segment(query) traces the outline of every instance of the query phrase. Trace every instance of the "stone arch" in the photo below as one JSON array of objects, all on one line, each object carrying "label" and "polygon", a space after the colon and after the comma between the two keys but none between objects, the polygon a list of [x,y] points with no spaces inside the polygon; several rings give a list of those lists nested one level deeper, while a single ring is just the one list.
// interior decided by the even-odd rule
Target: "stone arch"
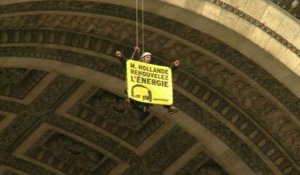
[{"label": "stone arch", "polygon": [[[177,1],[168,0],[164,1],[152,2],[145,5],[145,10],[150,12],[155,10],[155,13],[179,22],[213,36],[234,48],[269,72],[296,94],[299,94],[299,89],[293,87],[289,82],[298,82],[299,74],[299,25],[293,17],[285,13],[269,1],[262,1],[258,2],[246,1],[240,2],[215,0],[209,1]],[[117,4],[121,4],[128,7],[134,7],[134,2],[121,1],[123,2],[112,2]],[[283,70],[280,74],[276,73],[278,69]],[[260,51],[253,54],[252,50]],[[278,21],[272,22],[275,17]],[[185,14],[181,16],[175,14]],[[160,7],[158,11],[156,7]],[[294,73],[289,73],[290,70]]]},{"label": "stone arch", "polygon": [[[115,86],[115,84],[123,84],[122,80],[107,75],[91,69],[76,65],[76,62],[67,63],[61,62],[61,55],[57,54],[59,52],[54,52],[55,48],[65,48],[62,46],[56,47],[52,44],[50,48],[46,48],[44,56],[39,50],[25,48],[29,46],[27,46],[23,49],[24,53],[20,54],[22,49],[16,47],[10,51],[5,49],[6,56],[2,54],[5,57],[10,56],[6,59],[2,59],[2,66],[9,67],[17,67],[35,69],[40,69],[79,78],[93,83],[97,82],[97,86],[107,89],[118,95],[124,95],[122,86]],[[216,136],[210,136],[208,141],[207,135],[211,135],[208,131],[199,124],[195,124],[195,117],[201,113],[201,109],[200,111],[192,113],[195,116],[191,118],[184,114],[182,114],[174,118],[177,124],[182,127],[192,135],[197,138],[202,142],[209,145],[207,148],[211,153],[213,157],[221,163],[227,171],[234,173],[243,172],[245,167],[239,169],[240,164],[235,165],[238,166],[233,168],[226,156],[230,157],[230,160],[234,159],[238,159],[232,151],[228,149],[226,145],[217,138],[212,140]],[[189,99],[193,99],[193,105],[197,105],[203,106],[215,115],[217,116],[221,113],[224,115],[231,115],[228,111],[230,107],[224,107],[220,108],[218,107],[220,102],[212,96],[210,91],[202,95],[200,102],[195,95],[197,95],[197,90],[192,94],[187,93],[189,91],[182,89],[188,85],[184,82],[181,86],[176,88],[181,93],[187,95],[188,99],[181,98],[180,101],[185,101]],[[217,109],[212,109],[201,102],[202,100],[207,101]],[[42,58],[27,58],[20,55],[30,56],[38,55]],[[237,120],[239,120],[239,115],[237,118],[232,116],[231,121],[237,124]],[[19,57],[11,55],[15,50],[21,50],[17,52]],[[105,59],[101,59],[108,64],[110,63]],[[106,73],[114,74],[114,70]],[[220,149],[220,145],[223,145],[224,150]],[[246,128],[250,123],[246,122]],[[212,145],[217,143],[218,147]],[[212,97],[213,102],[209,100]],[[69,57],[71,61],[73,57]],[[157,109],[159,113],[163,113]],[[209,115],[205,111],[204,114]],[[88,57],[83,55],[82,55],[82,57]],[[118,74],[117,77],[122,75]],[[211,149],[217,149],[215,150],[209,150]]]},{"label": "stone arch", "polygon": [[[248,70],[229,69],[230,65],[219,58],[210,55],[206,55],[196,49],[190,49],[186,46],[192,46],[189,42],[179,44],[171,40],[166,31],[161,37],[152,32],[147,33],[155,39],[151,42],[161,41],[162,45],[151,45],[158,62],[165,64],[168,60],[166,53],[158,51],[160,46],[164,46],[168,52],[174,55],[179,54],[184,57],[182,74],[175,77],[179,100],[192,106],[193,112],[183,103],[181,108],[187,115],[181,113],[172,120],[195,137],[207,144],[208,150],[216,148],[210,146],[215,143],[222,145],[223,150],[211,151],[215,159],[229,172],[233,174],[245,173],[243,168],[249,169],[248,173],[259,173],[267,167],[277,174],[297,173],[299,166],[292,154],[298,152],[297,144],[299,123],[297,118],[298,110],[296,97],[294,106],[284,106],[280,100],[274,103],[274,98],[266,93],[258,93],[256,87],[250,84],[260,84],[248,80],[259,76],[253,73],[256,69],[251,72],[255,76],[248,79],[241,79]],[[34,29],[25,14],[15,16],[10,24],[11,29],[1,29],[1,55],[10,59],[0,59],[3,67],[17,67],[41,69],[72,76],[72,71],[82,79],[92,82],[99,81],[98,86],[113,90],[115,94],[121,95],[122,89],[111,85],[120,84],[124,82],[112,77],[108,78],[106,74],[122,78],[121,73],[105,69],[105,65],[110,65],[110,68],[118,68],[116,61],[111,57],[116,46],[123,47],[126,52],[130,52],[130,38],[118,20],[112,20],[112,25],[109,29],[101,31],[105,38],[95,37],[90,28],[78,33],[63,27],[69,24],[68,18],[59,18],[60,14],[53,14],[46,12],[43,25],[47,22],[55,24],[56,28]],[[231,48],[224,48],[218,44],[212,45],[206,47],[219,53],[225,51],[232,53]],[[234,139],[251,153],[252,159],[248,160],[249,156],[236,145],[230,145]],[[229,159],[239,160],[236,154],[248,161],[231,167]],[[219,127],[225,132],[234,138],[231,142],[215,127]],[[75,27],[79,26],[82,14],[79,15],[75,13],[73,18],[77,23]],[[118,41],[110,30],[115,30],[123,34]],[[189,66],[195,63],[200,70],[195,69],[189,72]],[[257,162],[263,162],[261,167],[253,163],[253,159],[262,159]],[[27,29],[19,26],[22,20],[26,21]],[[154,31],[159,24],[148,27],[150,31]],[[215,139],[208,141],[204,136],[210,135]],[[188,115],[191,120],[186,123],[182,122]],[[83,61],[80,56],[90,60],[90,64]],[[196,120],[194,130],[188,127]],[[208,134],[208,129],[202,128],[203,126],[208,127],[213,134]],[[35,59],[40,57],[39,61],[33,61],[30,57]],[[263,121],[254,117],[265,117]],[[294,135],[283,140],[290,133]],[[67,57],[58,56],[63,52]],[[44,15],[40,15],[37,19],[42,19]],[[257,114],[252,109],[259,109]],[[30,18],[37,14],[32,13]],[[263,108],[270,109],[264,112]],[[287,115],[289,119],[283,120]],[[207,121],[205,117],[212,119]],[[50,17],[55,18],[52,22]],[[214,39],[209,37],[203,39]],[[105,73],[101,75],[98,71]],[[265,121],[269,122],[264,126]],[[117,26],[121,26],[121,31]],[[255,170],[250,170],[247,166]],[[226,57],[226,54],[220,55]]]},{"label": "stone arch", "polygon": [[[111,75],[92,70],[79,66],[73,65],[66,63],[62,63],[58,61],[54,61],[39,59],[38,61],[37,59],[28,57],[29,58],[23,58],[21,63],[19,60],[21,58],[10,58],[1,64],[3,66],[18,68],[39,69],[46,71],[53,72],[73,77],[79,78],[104,89],[114,93],[120,96],[124,96],[124,88],[119,86],[115,86],[115,84],[124,84],[124,81]],[[233,174],[238,174],[242,172],[245,174],[254,174],[231,149],[218,138],[207,129],[200,124],[195,123],[194,119],[183,113],[182,113],[176,117],[176,123],[202,142],[205,146],[204,149],[210,153],[225,169]],[[157,108],[152,111],[159,115],[164,116],[164,112]],[[232,161],[240,162],[233,166]],[[182,122],[184,118],[185,122]]]}]

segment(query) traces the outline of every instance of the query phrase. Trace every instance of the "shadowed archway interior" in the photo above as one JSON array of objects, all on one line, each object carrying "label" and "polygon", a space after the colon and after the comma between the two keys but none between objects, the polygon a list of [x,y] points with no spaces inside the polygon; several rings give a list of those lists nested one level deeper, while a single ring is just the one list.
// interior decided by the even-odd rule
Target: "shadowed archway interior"
[{"label": "shadowed archway interior", "polygon": [[[153,1],[151,8],[158,8],[159,12],[145,9],[145,49],[153,54],[153,63],[167,66],[173,58],[180,58],[180,68],[174,75],[174,103],[181,111],[169,117],[160,106],[151,107],[150,113],[143,121],[139,120],[136,113],[124,106],[125,73],[114,54],[116,50],[121,50],[127,55],[131,55],[135,41],[135,7],[123,4],[129,1],[116,0],[111,2],[97,1],[43,1],[25,0],[0,4],[0,174],[9,175],[131,175],[244,175],[248,174],[269,175],[275,174],[290,175],[300,174],[300,100],[297,88],[291,83],[276,79],[281,74],[293,76],[297,86],[300,81],[294,70],[290,70],[280,63],[284,69],[268,71],[263,64],[259,64],[246,53],[232,46],[216,36],[185,24],[183,18],[179,16],[172,19],[161,13],[165,9],[173,9],[174,13],[178,8],[189,11],[173,1]],[[238,8],[217,0],[203,1],[198,2],[222,8],[242,18],[242,10],[235,12]],[[288,39],[277,39],[287,51],[299,57],[299,46]],[[253,44],[254,51],[277,63],[276,57],[254,42],[244,41]],[[279,37],[278,33],[268,34],[253,17],[253,25],[272,37]],[[298,23],[298,11],[293,8],[290,15]],[[237,36],[246,40],[241,31],[232,32],[232,37]],[[216,26],[217,21],[205,18],[211,25]],[[190,20],[188,14],[184,20]],[[197,14],[202,19],[204,15]]]}]

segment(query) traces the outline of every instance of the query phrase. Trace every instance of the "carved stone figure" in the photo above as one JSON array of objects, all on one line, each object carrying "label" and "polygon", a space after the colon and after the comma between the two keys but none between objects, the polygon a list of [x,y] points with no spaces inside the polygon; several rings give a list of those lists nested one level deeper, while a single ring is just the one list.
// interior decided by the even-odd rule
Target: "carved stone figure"
[{"label": "carved stone figure", "polygon": [[50,152],[53,156],[67,164],[87,170],[90,170],[96,167],[103,157],[104,156],[100,153],[85,145],[74,140],[69,137],[63,135],[57,134],[53,134],[42,146],[42,148]]}]

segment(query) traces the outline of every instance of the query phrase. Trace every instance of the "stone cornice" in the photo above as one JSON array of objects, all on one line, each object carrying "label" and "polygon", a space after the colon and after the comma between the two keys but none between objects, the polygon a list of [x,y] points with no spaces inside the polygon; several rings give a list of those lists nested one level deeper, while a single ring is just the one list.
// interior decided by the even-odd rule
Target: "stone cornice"
[{"label": "stone cornice", "polygon": [[[12,4],[4,6],[0,6],[0,14],[6,14],[18,12],[35,11],[51,11],[55,10],[60,11],[76,11],[80,12],[99,13],[99,12],[108,15],[116,16],[115,11],[125,7],[119,7],[109,4],[100,3],[92,2],[84,3],[88,5],[81,6],[81,1],[69,2],[48,1],[46,2],[28,2],[17,4]],[[254,18],[248,14],[231,5],[220,0],[205,0],[217,5],[226,10],[246,20],[259,28],[275,39],[297,55],[300,56],[300,50],[290,42],[284,38],[279,34],[275,31],[258,20]],[[124,13],[120,15],[131,20],[135,20],[135,15],[133,9]],[[107,10],[100,12],[96,7],[100,7]],[[148,19],[148,13],[145,13],[145,19]],[[148,20],[145,20],[146,25]]]},{"label": "stone cornice", "polygon": [[248,14],[241,10],[231,5],[220,0],[206,0],[208,1],[215,4],[228,11],[242,18],[259,28],[265,32],[270,36],[275,39],[298,56],[299,58],[300,56],[300,52],[299,48],[298,48],[290,42],[275,31],[266,25]]},{"label": "stone cornice", "polygon": [[285,1],[279,0],[272,0],[273,2],[284,10],[286,11],[297,18],[299,21],[300,17],[300,10],[299,6],[300,4],[299,0],[289,0]]}]

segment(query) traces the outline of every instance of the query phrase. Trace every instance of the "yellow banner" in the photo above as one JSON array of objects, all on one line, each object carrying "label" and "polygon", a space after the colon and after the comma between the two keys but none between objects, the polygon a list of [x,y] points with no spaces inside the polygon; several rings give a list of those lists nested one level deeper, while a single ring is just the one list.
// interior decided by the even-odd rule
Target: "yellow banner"
[{"label": "yellow banner", "polygon": [[158,104],[169,105],[173,103],[173,95],[172,72],[169,67],[161,66],[156,65],[132,60],[128,60],[126,65],[127,71],[127,90],[129,98],[142,102],[147,103]]}]

